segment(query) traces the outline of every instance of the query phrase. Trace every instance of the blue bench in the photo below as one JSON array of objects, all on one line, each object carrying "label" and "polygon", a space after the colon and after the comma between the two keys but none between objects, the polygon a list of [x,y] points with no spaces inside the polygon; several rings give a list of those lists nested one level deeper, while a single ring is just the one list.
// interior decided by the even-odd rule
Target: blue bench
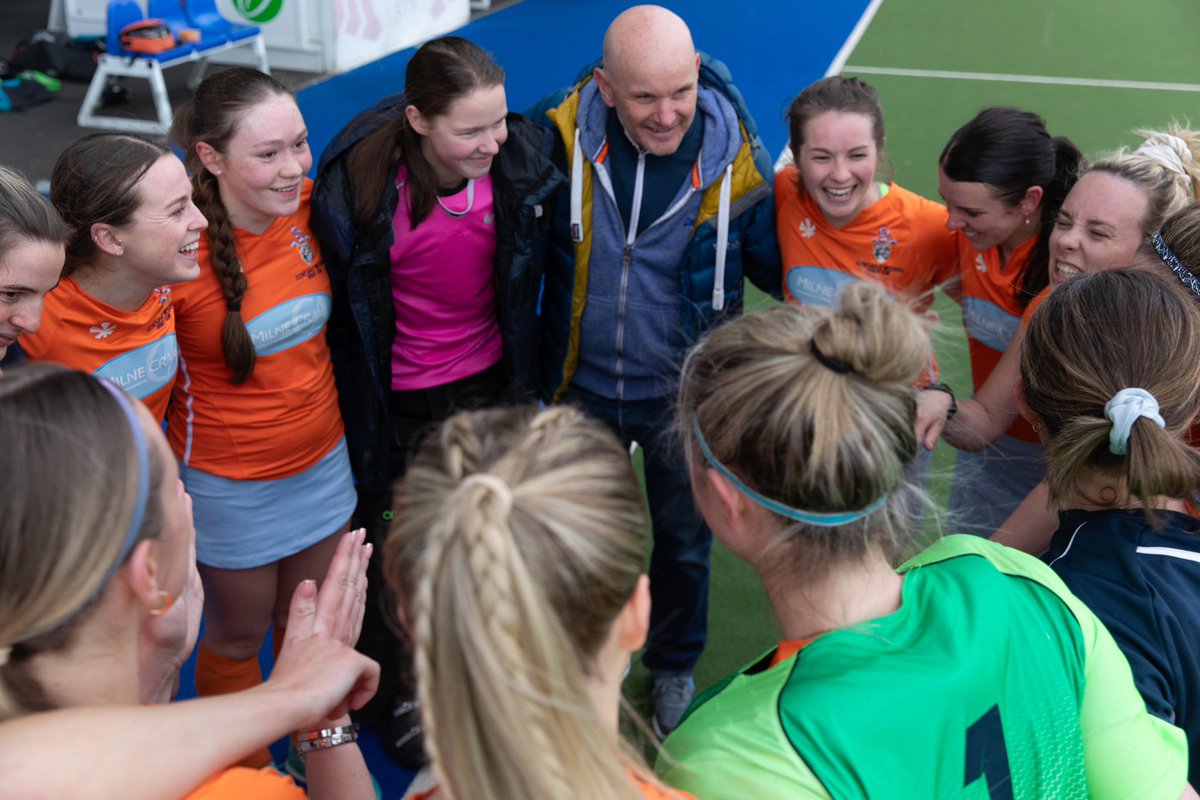
[{"label": "blue bench", "polygon": [[[237,47],[251,47],[255,53],[258,69],[269,74],[265,42],[260,27],[233,24],[219,15],[213,1],[197,2],[190,0],[148,0],[149,17],[163,19],[175,34],[178,47],[154,55],[128,52],[121,47],[120,30],[143,19],[141,8],[135,0],[109,0],[106,14],[107,52],[99,57],[96,69],[76,120],[80,126],[154,135],[166,135],[170,128],[173,112],[162,74],[164,69],[186,63],[194,64],[187,86],[194,90],[202,79],[210,56]],[[128,77],[146,79],[150,84],[157,117],[156,121],[118,117],[97,114],[103,91],[111,77]],[[194,42],[180,42],[180,32],[185,29],[197,31],[201,38]]]}]

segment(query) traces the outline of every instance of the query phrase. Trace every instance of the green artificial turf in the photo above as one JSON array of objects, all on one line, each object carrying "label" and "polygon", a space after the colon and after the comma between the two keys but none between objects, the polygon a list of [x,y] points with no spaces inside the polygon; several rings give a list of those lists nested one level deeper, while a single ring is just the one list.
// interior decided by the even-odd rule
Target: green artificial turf
[{"label": "green artificial turf", "polygon": [[[1194,46],[1195,31],[1200,29],[1200,4],[1175,0],[1147,0],[1137,5],[1086,0],[1013,0],[1003,3],[963,2],[959,0],[885,0],[869,29],[847,61],[846,74],[857,74],[877,88],[885,113],[888,153],[897,182],[925,196],[937,199],[936,161],[950,134],[983,107],[1008,104],[1040,113],[1052,134],[1069,136],[1088,157],[1140,142],[1133,130],[1146,127],[1161,128],[1172,119],[1200,121],[1200,92],[1036,84],[868,74],[869,68],[895,68],[1187,84],[1200,82],[1200,49]],[[779,639],[779,633],[763,591],[753,571],[714,542],[709,620],[709,644],[695,672],[700,690],[755,658]],[[970,394],[969,364],[958,305],[939,292],[934,307],[941,319],[933,339],[943,378],[962,395]],[[936,503],[946,504],[955,451],[941,443],[935,453],[928,488]],[[648,713],[649,678],[638,665],[628,682],[627,693],[639,711]],[[748,312],[774,302],[749,286]],[[769,142],[780,134],[767,126],[762,133]]]}]

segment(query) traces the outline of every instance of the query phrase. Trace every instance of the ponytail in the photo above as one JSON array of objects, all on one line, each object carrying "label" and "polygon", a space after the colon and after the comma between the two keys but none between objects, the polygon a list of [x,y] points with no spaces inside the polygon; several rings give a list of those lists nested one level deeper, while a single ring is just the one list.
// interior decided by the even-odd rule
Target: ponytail
[{"label": "ponytail", "polygon": [[404,163],[407,174],[405,190],[408,194],[410,225],[415,227],[429,216],[436,202],[438,187],[436,175],[421,149],[421,137],[412,128],[402,109],[399,114],[385,121],[353,147],[347,159],[347,180],[354,192],[353,221],[356,226],[363,227],[369,225],[381,209],[388,186],[394,180],[399,166]]},{"label": "ponytail", "polygon": [[232,68],[210,75],[197,88],[193,97],[177,110],[171,128],[171,140],[184,151],[184,162],[192,176],[195,203],[210,223],[206,233],[212,267],[220,283],[227,310],[221,332],[221,346],[227,364],[232,373],[230,382],[236,385],[245,383],[253,373],[256,357],[253,341],[244,324],[241,309],[247,290],[247,282],[237,254],[234,228],[220,194],[218,181],[200,160],[196,146],[202,142],[219,152],[224,152],[246,110],[272,97],[295,97],[288,88],[271,76],[250,68]]},{"label": "ponytail", "polygon": [[221,331],[221,346],[226,363],[232,373],[230,383],[237,385],[245,383],[251,377],[256,361],[256,352],[253,341],[244,323],[241,308],[247,289],[247,282],[235,247],[236,237],[234,228],[220,195],[216,178],[202,166],[192,176],[196,204],[210,222],[205,235],[208,239],[210,262],[226,303],[226,312]]},{"label": "ponytail", "polygon": [[[1187,498],[1200,486],[1200,456],[1183,439],[1200,406],[1200,308],[1167,277],[1145,271],[1113,270],[1074,279],[1057,288],[1034,314],[1023,339],[1021,367],[1026,404],[1044,423],[1048,439],[1046,453],[1051,501],[1058,504],[1078,493],[1081,485],[1097,478],[1123,479],[1130,494],[1135,495],[1149,508],[1156,497]],[[1123,389],[1140,388],[1152,396],[1164,424],[1144,415],[1131,422],[1127,442],[1111,442],[1114,424],[1105,408]],[[1120,498],[1114,496],[1091,498],[1094,502],[1110,505]]]},{"label": "ponytail", "polygon": [[819,580],[833,570],[878,551],[895,564],[908,554],[920,524],[912,525],[913,495],[904,475],[919,451],[914,429],[916,403],[911,384],[929,357],[929,338],[915,315],[874,283],[854,282],[844,291],[839,308],[783,306],[741,318],[716,329],[687,356],[681,375],[676,424],[690,459],[702,455],[722,465],[760,497],[767,498],[790,548],[789,564],[805,580]]},{"label": "ponytail", "polygon": [[631,763],[601,721],[588,691],[597,656],[638,583],[648,543],[645,509],[625,451],[607,430],[572,408],[558,407],[539,413],[523,408],[464,413],[452,417],[424,445],[396,493],[397,517],[385,547],[385,574],[404,602],[413,634],[417,682],[428,751],[436,777],[448,796],[484,800],[507,798],[639,798],[629,774]]},{"label": "ponytail", "polygon": [[950,181],[988,184],[996,198],[1010,208],[1018,205],[1030,187],[1039,186],[1043,192],[1039,216],[1040,228],[1033,252],[1016,290],[1016,300],[1023,309],[1048,283],[1049,239],[1058,210],[1074,182],[1082,159],[1080,151],[1065,137],[1051,137],[1045,128],[1044,122],[1037,114],[1006,107],[990,107],[984,109],[953,134],[939,158],[939,165]]}]

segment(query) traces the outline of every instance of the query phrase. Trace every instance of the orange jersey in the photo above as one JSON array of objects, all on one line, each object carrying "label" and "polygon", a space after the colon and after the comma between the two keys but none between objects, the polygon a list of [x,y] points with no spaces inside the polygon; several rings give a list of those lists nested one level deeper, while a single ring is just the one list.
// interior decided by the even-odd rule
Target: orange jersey
[{"label": "orange jersey", "polygon": [[248,285],[241,311],[258,357],[252,375],[243,385],[232,385],[221,345],[221,330],[227,306],[210,261],[207,236],[201,238],[199,257],[203,272],[197,280],[177,288],[174,299],[180,355],[180,372],[168,421],[168,439],[175,453],[185,464],[221,477],[238,480],[278,479],[303,472],[327,454],[343,435],[325,329],[331,306],[330,282],[309,224],[311,181],[306,179],[298,213],[276,219],[262,234],[236,229],[236,248]]},{"label": "orange jersey", "polygon": [[[1033,237],[1015,248],[1006,264],[1001,265],[998,247],[979,252],[960,234],[960,262],[963,323],[968,337],[974,388],[977,392],[993,370],[1021,325],[1026,309],[1022,309],[1018,301],[1022,276],[1036,245],[1037,237]],[[1041,440],[1024,419],[1018,418],[1008,430],[1008,435],[1029,442],[1037,443]],[[1029,307],[1037,307],[1032,301]]]},{"label": "orange jersey", "polygon": [[155,290],[137,310],[130,312],[114,308],[94,298],[83,290],[73,278],[67,277],[46,296],[41,329],[36,333],[21,336],[22,349],[31,360],[56,362],[109,380],[144,402],[159,421],[165,417],[176,374],[179,357],[172,304],[172,287],[162,287]]},{"label": "orange jersey", "polygon": [[951,282],[957,275],[958,254],[955,234],[946,229],[947,213],[945,207],[891,183],[886,194],[841,229],[830,226],[816,202],[800,184],[796,167],[788,167],[775,176],[777,233],[784,267],[783,281],[789,301],[829,306],[836,300],[845,284],[854,279],[876,282],[921,313],[930,308],[934,288]]},{"label": "orange jersey", "polygon": [[[775,176],[777,234],[783,262],[783,282],[786,298],[793,302],[828,306],[834,303],[846,285],[856,279],[876,282],[920,313],[929,310],[935,288],[950,283],[957,275],[957,243],[954,233],[946,229],[947,213],[945,207],[891,183],[882,198],[861,212],[852,222],[840,229],[829,224],[817,203],[800,183],[797,169],[792,165]],[[937,363],[932,358],[913,384],[922,387],[938,377]]]},{"label": "orange jersey", "polygon": [[256,800],[302,800],[307,796],[304,790],[296,786],[292,779],[270,768],[258,770],[244,767],[231,767],[212,777],[196,789],[185,796],[185,800],[241,800],[245,798],[256,798]]},{"label": "orange jersey", "polygon": [[1018,246],[1011,255],[1007,264],[1001,265],[998,247],[978,252],[960,233],[959,260],[964,327],[969,340],[974,388],[978,390],[994,368],[1019,326],[1023,310],[1018,300],[1021,280],[1036,243],[1036,236]]}]

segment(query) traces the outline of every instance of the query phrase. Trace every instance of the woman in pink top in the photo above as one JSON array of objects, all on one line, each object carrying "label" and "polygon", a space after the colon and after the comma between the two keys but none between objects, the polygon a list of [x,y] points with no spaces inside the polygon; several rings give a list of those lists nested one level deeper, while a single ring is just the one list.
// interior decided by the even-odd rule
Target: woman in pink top
[{"label": "woman in pink top", "polygon": [[[562,180],[546,156],[548,132],[507,111],[503,70],[478,46],[460,37],[442,37],[423,45],[408,63],[404,93],[388,97],[350,122],[323,153],[312,199],[311,227],[320,241],[334,290],[329,337],[350,456],[360,496],[356,521],[380,541],[390,513],[390,487],[402,473],[422,436],[456,411],[532,398],[538,382],[536,310],[547,240],[550,199]],[[386,740],[402,763],[423,761],[414,710],[405,692],[387,717],[398,726]],[[382,661],[384,676],[394,675],[394,642],[378,603],[372,603],[363,638],[368,653]],[[374,707],[392,702],[396,689],[383,685]]]}]

